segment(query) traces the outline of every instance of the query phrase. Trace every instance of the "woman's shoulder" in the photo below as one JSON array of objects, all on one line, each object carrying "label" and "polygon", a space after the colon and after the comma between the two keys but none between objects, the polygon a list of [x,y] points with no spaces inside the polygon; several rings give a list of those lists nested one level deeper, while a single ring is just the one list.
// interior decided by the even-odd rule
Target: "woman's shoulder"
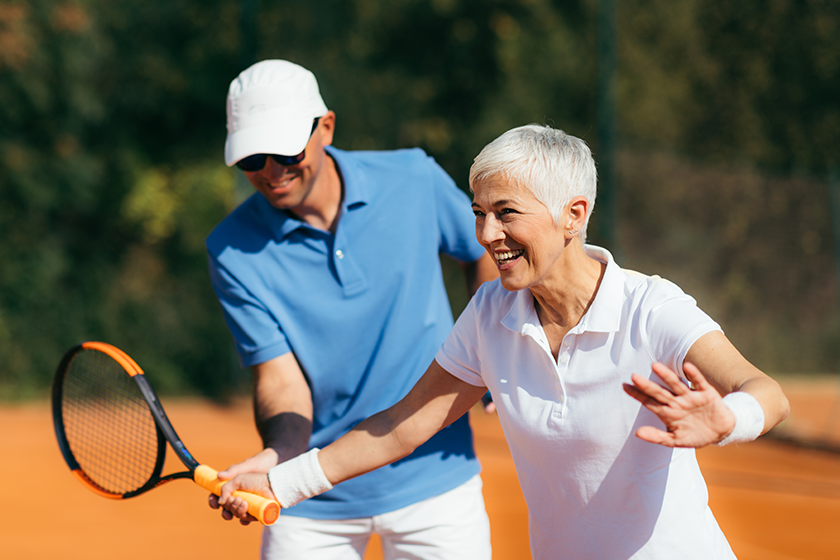
[{"label": "woman's shoulder", "polygon": [[684,295],[682,289],[674,283],[655,274],[647,274],[629,268],[625,268],[617,263],[610,252],[603,247],[587,244],[585,248],[587,256],[607,265],[607,271],[601,286],[610,291],[623,289],[625,296],[633,298],[640,297],[644,298],[671,297]]},{"label": "woman's shoulder", "polygon": [[637,301],[640,306],[649,307],[654,307],[675,299],[691,298],[675,283],[658,275],[648,275],[631,269],[620,269],[625,277],[625,295]]},{"label": "woman's shoulder", "polygon": [[499,321],[515,308],[520,309],[531,304],[530,294],[527,290],[515,291],[509,291],[503,287],[500,278],[483,283],[479,288],[468,304],[468,308],[472,308],[471,311],[482,323]]}]

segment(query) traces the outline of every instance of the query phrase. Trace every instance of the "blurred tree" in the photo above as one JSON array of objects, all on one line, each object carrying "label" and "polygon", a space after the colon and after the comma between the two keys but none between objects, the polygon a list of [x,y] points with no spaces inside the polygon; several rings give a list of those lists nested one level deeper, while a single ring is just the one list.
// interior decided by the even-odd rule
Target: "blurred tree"
[{"label": "blurred tree", "polygon": [[751,162],[768,171],[807,173],[824,178],[829,167],[840,159],[840,51],[837,47],[837,37],[840,32],[840,3],[824,0],[783,0],[772,2],[711,3],[692,0],[676,3],[665,0],[627,0],[621,3],[621,65],[627,70],[623,73],[619,109],[625,139],[635,144],[663,147],[714,162]]},{"label": "blurred tree", "polygon": [[0,43],[5,54],[0,55],[0,238],[4,239],[0,251],[0,341],[0,394],[27,394],[46,385],[63,350],[79,340],[101,338],[122,346],[144,364],[163,388],[183,389],[191,384],[209,394],[220,394],[229,368],[226,332],[204,273],[203,236],[230,207],[230,172],[198,163],[208,155],[208,141],[223,139],[220,112],[229,75],[235,71],[236,34],[218,18],[232,7],[187,1],[109,3],[36,1],[0,3]]},{"label": "blurred tree", "polygon": [[746,355],[770,371],[835,370],[840,327],[833,285],[827,171],[840,155],[840,51],[835,47],[840,23],[840,4],[824,1],[721,4],[690,1],[629,0],[621,4],[621,76],[618,112],[624,147],[622,186],[623,235],[629,240],[628,264],[659,272],[681,284],[710,310]]},{"label": "blurred tree", "polygon": [[[426,148],[465,189],[468,169],[479,149],[506,129],[531,122],[552,124],[590,142],[596,157],[597,0],[319,0],[307,3],[248,0],[121,0],[0,0],[0,364],[0,397],[43,394],[63,349],[82,339],[103,339],[126,348],[167,391],[197,391],[221,397],[243,381],[234,363],[230,339],[206,275],[203,239],[249,188],[234,192],[242,177],[222,165],[225,96],[229,81],[254,58],[284,58],[304,64],[318,76],[326,103],[338,113],[336,145],[346,149]],[[618,233],[625,265],[669,276],[697,296],[745,352],[768,369],[835,368],[838,329],[832,271],[825,170],[840,160],[840,52],[836,47],[840,4],[826,0],[720,3],[623,0],[618,5]]]},{"label": "blurred tree", "polygon": [[434,156],[464,189],[471,160],[485,144],[510,127],[531,122],[550,123],[586,137],[594,119],[595,30],[592,26],[593,8],[577,1],[552,3],[548,0],[394,0],[322,0],[308,3],[263,4],[260,13],[258,58],[286,58],[311,69],[318,77],[325,100],[338,116],[336,144],[349,149],[374,149],[421,146]]}]

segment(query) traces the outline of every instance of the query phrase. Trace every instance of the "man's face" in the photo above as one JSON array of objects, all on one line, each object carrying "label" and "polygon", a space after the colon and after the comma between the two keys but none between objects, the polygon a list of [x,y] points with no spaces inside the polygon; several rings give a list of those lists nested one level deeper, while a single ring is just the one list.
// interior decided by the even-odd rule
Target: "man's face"
[{"label": "man's face", "polygon": [[327,156],[324,147],[332,143],[334,128],[334,113],[330,111],[320,119],[317,127],[310,138],[305,149],[305,158],[299,163],[289,166],[280,165],[271,157],[266,158],[266,163],[262,170],[251,172],[243,172],[253,185],[267,200],[275,208],[294,212],[297,207],[304,205],[312,192],[317,186],[319,177],[324,167]]}]

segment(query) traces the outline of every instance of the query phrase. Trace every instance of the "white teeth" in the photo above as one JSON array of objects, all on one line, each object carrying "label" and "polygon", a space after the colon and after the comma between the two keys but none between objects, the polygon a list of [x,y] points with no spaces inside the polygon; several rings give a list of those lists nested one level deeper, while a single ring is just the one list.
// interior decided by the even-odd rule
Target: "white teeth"
[{"label": "white teeth", "polygon": [[498,263],[500,262],[514,259],[524,253],[524,250],[519,250],[515,251],[510,251],[502,253],[495,253],[494,256]]}]

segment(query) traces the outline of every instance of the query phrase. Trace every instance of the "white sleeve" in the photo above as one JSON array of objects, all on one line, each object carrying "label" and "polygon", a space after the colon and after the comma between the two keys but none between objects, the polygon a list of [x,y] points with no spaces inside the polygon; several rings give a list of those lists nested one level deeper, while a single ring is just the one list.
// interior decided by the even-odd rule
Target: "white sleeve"
[{"label": "white sleeve", "polygon": [[690,348],[699,338],[710,332],[717,331],[722,332],[721,327],[697,306],[696,301],[671,282],[657,277],[651,277],[651,284],[643,306],[643,323],[641,327],[645,343],[653,359],[661,362],[681,375],[683,363]]},{"label": "white sleeve", "polygon": [[486,386],[481,375],[480,351],[481,345],[480,332],[478,328],[478,323],[480,294],[484,291],[483,287],[471,300],[456,322],[451,332],[435,356],[435,361],[446,371],[457,378],[471,385],[482,387]]}]

